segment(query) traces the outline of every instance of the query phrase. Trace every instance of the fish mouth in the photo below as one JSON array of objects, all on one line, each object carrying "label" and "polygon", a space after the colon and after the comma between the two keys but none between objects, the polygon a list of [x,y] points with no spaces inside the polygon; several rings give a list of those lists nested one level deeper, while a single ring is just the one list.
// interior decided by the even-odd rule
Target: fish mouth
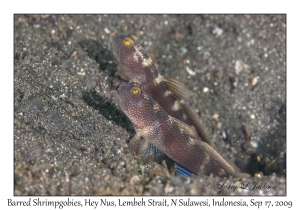
[{"label": "fish mouth", "polygon": [[112,45],[113,51],[112,49],[114,56],[118,59],[116,60],[120,61],[121,53],[121,51],[123,47],[123,42],[125,38],[128,38],[132,40],[132,41],[134,45],[137,39],[137,38],[138,37],[133,34],[118,34],[114,37]]},{"label": "fish mouth", "polygon": [[114,99],[116,103],[124,113],[127,111],[126,107],[126,103],[124,101],[124,95],[121,95],[120,92],[120,88],[122,87],[119,87],[116,91],[115,96],[114,94]]},{"label": "fish mouth", "polygon": [[113,47],[113,53],[114,55],[117,59],[119,62],[120,56],[120,49],[122,45],[123,39],[127,36],[129,35],[126,34],[119,34],[115,36],[113,40],[112,49]]},{"label": "fish mouth", "polygon": [[117,89],[115,94],[114,97],[115,102],[119,105],[117,106],[120,106],[120,101],[121,99],[120,98],[119,89]]}]

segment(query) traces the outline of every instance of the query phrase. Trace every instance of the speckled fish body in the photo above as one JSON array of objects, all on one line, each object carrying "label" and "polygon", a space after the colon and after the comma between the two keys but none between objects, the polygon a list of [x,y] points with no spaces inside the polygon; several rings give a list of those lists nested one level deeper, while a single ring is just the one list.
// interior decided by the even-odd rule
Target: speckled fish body
[{"label": "speckled fish body", "polygon": [[141,146],[140,141],[141,137],[152,144],[181,166],[194,174],[204,174],[208,175],[213,174],[221,177],[228,176],[234,172],[234,169],[210,146],[206,143],[199,140],[198,134],[186,124],[171,116],[156,102],[146,93],[132,84],[120,86],[117,91],[115,97],[116,102],[131,121],[133,124],[137,135],[130,141],[130,147],[136,151]]},{"label": "speckled fish body", "polygon": [[203,141],[212,144],[208,133],[196,112],[187,105],[180,103],[180,99],[187,100],[189,97],[189,92],[185,86],[175,79],[167,78],[160,75],[151,59],[140,45],[136,43],[137,41],[137,36],[126,34],[119,34],[114,38],[113,45],[113,51],[115,56],[130,79],[130,83],[138,83],[142,89],[170,115],[191,126],[194,126]]}]

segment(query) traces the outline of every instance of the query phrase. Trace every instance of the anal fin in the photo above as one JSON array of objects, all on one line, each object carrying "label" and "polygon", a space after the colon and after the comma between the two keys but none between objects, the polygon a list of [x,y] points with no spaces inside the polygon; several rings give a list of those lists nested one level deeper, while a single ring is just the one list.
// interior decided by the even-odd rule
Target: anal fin
[{"label": "anal fin", "polygon": [[195,177],[195,174],[194,174],[186,169],[182,167],[177,164],[175,164],[174,168],[176,169],[179,174],[187,177]]}]

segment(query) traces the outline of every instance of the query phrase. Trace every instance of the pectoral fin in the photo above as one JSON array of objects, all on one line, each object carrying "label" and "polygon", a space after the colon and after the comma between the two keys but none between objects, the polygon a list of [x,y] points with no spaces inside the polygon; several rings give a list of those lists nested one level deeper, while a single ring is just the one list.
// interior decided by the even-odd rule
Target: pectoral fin
[{"label": "pectoral fin", "polygon": [[179,100],[188,100],[190,96],[190,93],[186,86],[177,80],[169,77],[164,77],[164,81],[165,83],[173,94],[174,94],[175,98]]},{"label": "pectoral fin", "polygon": [[130,141],[129,144],[129,148],[134,151],[137,155],[139,154],[139,150],[140,144],[142,140],[142,137],[140,135],[136,134]]},{"label": "pectoral fin", "polygon": [[137,131],[137,134],[130,140],[129,145],[132,150],[138,155],[140,156],[144,164],[148,163],[152,161],[160,161],[164,157],[164,153],[156,146],[152,143],[153,139],[158,142],[160,146],[164,145],[164,140],[160,126],[160,124],[155,122],[150,126],[149,126]]},{"label": "pectoral fin", "polygon": [[159,149],[146,139],[143,138],[140,144],[139,153],[140,156],[144,163],[149,163],[153,161],[157,162],[163,159],[164,155],[165,154],[161,151]]}]

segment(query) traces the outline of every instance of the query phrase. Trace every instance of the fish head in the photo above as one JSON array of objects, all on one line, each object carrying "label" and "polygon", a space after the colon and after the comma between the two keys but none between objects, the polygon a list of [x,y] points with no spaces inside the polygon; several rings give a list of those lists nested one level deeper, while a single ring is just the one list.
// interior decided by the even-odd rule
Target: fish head
[{"label": "fish head", "polygon": [[119,34],[114,37],[112,46],[113,48],[113,53],[122,67],[122,68],[130,78],[130,81],[133,82],[142,83],[146,82],[146,75],[145,68],[143,68],[143,64],[147,63],[148,60],[149,62],[149,57],[140,45],[136,44],[137,40],[137,36],[136,36],[132,34]]},{"label": "fish head", "polygon": [[133,34],[118,34],[114,37],[113,42],[113,52],[115,56],[119,61],[124,59],[124,55],[125,53],[133,55],[134,51],[135,53],[134,47],[136,43],[138,37]]},{"label": "fish head", "polygon": [[157,102],[154,102],[152,98],[143,91],[137,84],[133,83],[128,83],[130,84],[123,85],[119,87],[115,95],[115,100],[123,112],[124,112],[134,125],[136,125],[139,127],[147,126],[152,124],[156,117],[153,113],[153,108],[156,103]]}]

